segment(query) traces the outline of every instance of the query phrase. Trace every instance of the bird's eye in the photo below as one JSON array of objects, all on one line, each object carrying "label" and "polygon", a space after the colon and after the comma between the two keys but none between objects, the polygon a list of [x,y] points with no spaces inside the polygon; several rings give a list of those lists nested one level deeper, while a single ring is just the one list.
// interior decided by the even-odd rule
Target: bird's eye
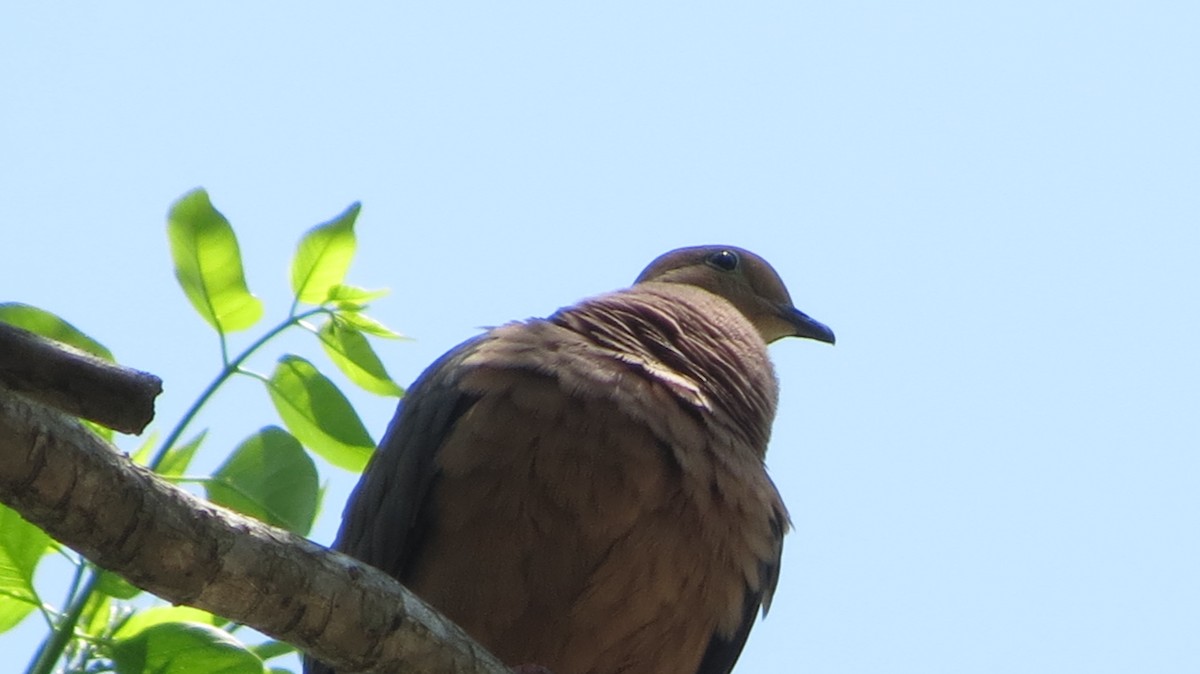
[{"label": "bird's eye", "polygon": [[733,271],[739,266],[740,259],[737,253],[729,250],[723,250],[710,254],[706,261],[711,265],[723,271]]}]

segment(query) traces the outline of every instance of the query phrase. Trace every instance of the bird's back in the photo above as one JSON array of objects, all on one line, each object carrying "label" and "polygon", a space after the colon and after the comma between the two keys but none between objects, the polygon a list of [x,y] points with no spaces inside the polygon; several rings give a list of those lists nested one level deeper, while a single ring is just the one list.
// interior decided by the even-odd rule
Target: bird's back
[{"label": "bird's back", "polygon": [[[368,500],[375,507],[348,509],[338,548],[390,572],[509,664],[539,664],[558,674],[703,674],[727,672],[738,655],[760,602],[769,601],[776,577],[786,512],[761,463],[774,413],[776,385],[764,343],[751,324],[720,298],[692,286],[650,283],[576,304],[550,317],[501,326],[459,348],[427,371],[409,393],[406,408],[434,399],[455,409],[453,417],[433,424],[421,409],[400,412],[353,500]],[[402,550],[384,550],[374,542],[387,537],[387,528],[404,542]],[[389,522],[380,514],[380,505],[404,515]],[[391,491],[391,485],[408,485],[408,494]]]}]

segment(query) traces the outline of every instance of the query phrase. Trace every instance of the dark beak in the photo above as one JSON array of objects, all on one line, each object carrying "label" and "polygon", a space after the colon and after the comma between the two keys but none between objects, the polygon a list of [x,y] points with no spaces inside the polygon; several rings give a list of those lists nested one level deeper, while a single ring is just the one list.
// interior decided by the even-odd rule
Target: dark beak
[{"label": "dark beak", "polygon": [[787,308],[785,312],[785,319],[795,327],[794,336],[813,339],[835,345],[835,336],[832,330],[827,326],[794,308]]}]

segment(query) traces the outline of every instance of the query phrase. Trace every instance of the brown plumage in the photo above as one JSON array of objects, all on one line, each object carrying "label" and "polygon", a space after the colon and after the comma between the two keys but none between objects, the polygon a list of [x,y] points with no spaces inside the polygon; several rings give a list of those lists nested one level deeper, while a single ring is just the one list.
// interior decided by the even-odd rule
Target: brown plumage
[{"label": "brown plumage", "polygon": [[[630,288],[585,300],[546,318],[502,325],[456,347],[427,369],[411,388],[348,504],[335,547],[389,572],[460,625],[508,664],[541,664],[557,674],[727,674],[737,659],[760,605],[765,613],[775,586],[788,514],[763,465],[777,398],[777,384],[765,344],[788,335],[834,342],[832,331],[796,310],[782,281],[764,259],[729,245],[673,250],[654,261]],[[328,670],[307,662],[313,674]]]}]

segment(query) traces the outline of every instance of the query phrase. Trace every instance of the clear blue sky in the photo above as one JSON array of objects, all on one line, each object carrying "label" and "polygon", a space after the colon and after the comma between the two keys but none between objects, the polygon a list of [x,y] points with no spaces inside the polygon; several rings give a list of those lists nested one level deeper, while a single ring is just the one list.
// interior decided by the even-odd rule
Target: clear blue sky
[{"label": "clear blue sky", "polygon": [[[395,291],[375,313],[418,341],[380,347],[395,377],[406,384],[434,357],[483,326],[534,315],[628,283],[657,253],[686,244],[729,242],[753,249],[777,265],[800,307],[838,331],[837,347],[790,340],[772,347],[783,392],[768,464],[795,518],[773,612],[752,634],[739,672],[1200,672],[1200,312],[1200,4],[1185,2],[915,2],[573,3],[327,3],[319,10],[293,3],[15,4],[0,10],[0,300],[21,300],[58,312],[111,347],[120,359],[166,379],[159,418],[172,421],[219,368],[216,342],[185,302],[170,272],[163,217],[173,199],[201,184],[239,230],[251,286],[277,318],[287,311],[286,264],[297,235],[358,199],[364,203],[354,282]],[[267,398],[248,379],[234,385],[200,422],[215,429],[201,468],[271,417]],[[325,467],[330,499],[314,537],[328,543],[353,477]],[[392,403],[356,393],[354,399],[377,438],[390,417]],[[25,662],[37,625],[0,638],[7,662]],[[287,346],[316,353],[299,338]]]}]

